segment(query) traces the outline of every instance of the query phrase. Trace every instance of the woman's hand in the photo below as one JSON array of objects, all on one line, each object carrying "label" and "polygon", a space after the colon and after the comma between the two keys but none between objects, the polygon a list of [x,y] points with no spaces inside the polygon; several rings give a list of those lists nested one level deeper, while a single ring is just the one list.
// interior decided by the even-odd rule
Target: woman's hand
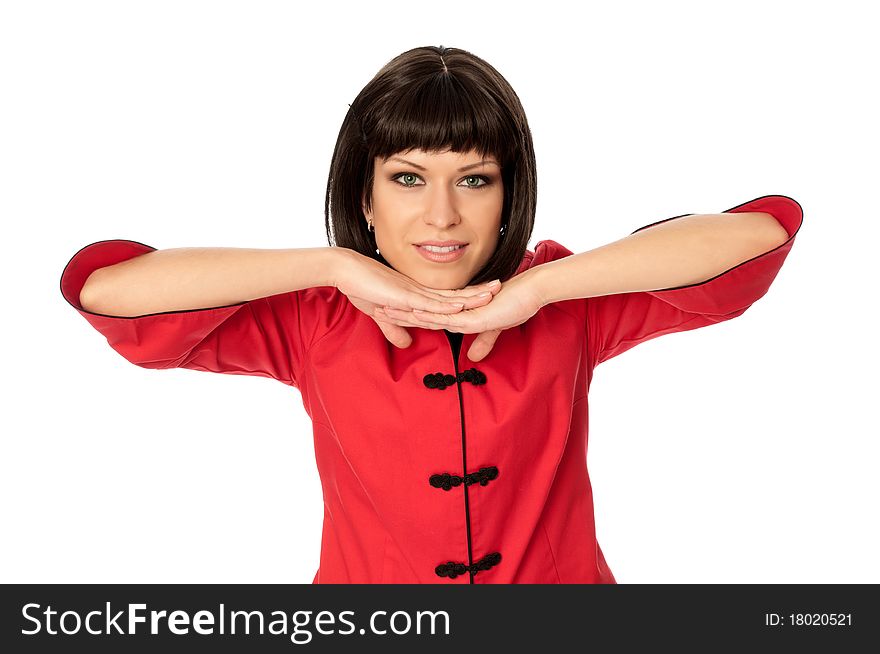
[{"label": "woman's hand", "polygon": [[378,315],[385,315],[397,325],[420,327],[432,329],[446,329],[452,332],[469,333],[479,333],[468,351],[468,357],[472,362],[480,361],[488,355],[498,337],[503,330],[523,323],[535,314],[545,304],[530,270],[510,278],[492,299],[491,303],[472,308],[468,307],[459,313],[421,312],[387,308],[383,311],[377,310]]},{"label": "woman's hand", "polygon": [[[407,348],[413,340],[403,325],[379,311],[382,307],[393,307],[408,313],[415,309],[423,310],[434,316],[455,314],[461,311],[486,305],[500,289],[500,284],[494,287],[484,284],[454,290],[434,289],[420,285],[411,278],[377,261],[352,250],[347,250],[344,262],[340,267],[335,285],[349,300],[358,309],[375,320],[389,342],[400,348]],[[485,291],[488,295],[479,297]]]}]

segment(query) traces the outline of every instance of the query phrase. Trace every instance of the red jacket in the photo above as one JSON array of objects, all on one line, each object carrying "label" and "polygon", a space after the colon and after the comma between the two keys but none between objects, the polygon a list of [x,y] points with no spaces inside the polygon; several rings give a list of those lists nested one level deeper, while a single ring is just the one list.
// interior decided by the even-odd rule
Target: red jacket
[{"label": "red jacket", "polygon": [[[726,212],[762,211],[772,214],[790,234],[785,243],[701,283],[661,290],[576,299],[549,304],[524,323],[502,332],[488,357],[476,364],[465,356],[477,334],[466,334],[456,361],[444,330],[409,328],[413,344],[401,350],[388,342],[372,318],[359,311],[335,287],[316,287],[214,308],[166,312],[127,318],[88,313],[79,303],[79,291],[92,271],[156,249],[130,240],[99,241],[83,248],[67,263],[61,278],[61,294],[127,361],[145,368],[174,368],[269,377],[298,388],[312,424],[317,465],[323,490],[324,516],[320,561],[313,583],[616,583],[596,538],[591,486],[586,463],[588,435],[588,391],[595,366],[651,338],[719,323],[740,315],[767,292],[791,248],[802,221],[801,205],[784,195],[760,197]],[[557,243],[546,239],[525,255],[518,272],[573,253]]]}]

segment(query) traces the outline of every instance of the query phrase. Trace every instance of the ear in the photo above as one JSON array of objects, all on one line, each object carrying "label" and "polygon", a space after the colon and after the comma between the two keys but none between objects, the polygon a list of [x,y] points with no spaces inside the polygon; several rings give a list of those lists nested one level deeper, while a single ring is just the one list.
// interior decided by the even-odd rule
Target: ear
[{"label": "ear", "polygon": [[364,215],[368,220],[372,218],[372,211],[367,209],[366,203],[366,199],[365,195],[362,199],[362,211]]}]

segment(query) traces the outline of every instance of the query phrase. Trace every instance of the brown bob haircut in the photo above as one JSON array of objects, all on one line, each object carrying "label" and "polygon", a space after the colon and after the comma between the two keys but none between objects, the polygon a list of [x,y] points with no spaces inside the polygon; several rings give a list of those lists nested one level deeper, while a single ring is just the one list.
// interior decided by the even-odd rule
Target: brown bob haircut
[{"label": "brown bob haircut", "polygon": [[497,70],[480,58],[462,49],[428,46],[408,50],[389,61],[359,93],[345,116],[332,157],[325,201],[325,223],[329,245],[349,248],[390,266],[377,251],[374,232],[369,231],[362,204],[370,208],[374,175],[374,156],[386,159],[399,152],[416,149],[432,152],[452,151],[461,154],[473,150],[483,157],[494,154],[501,166],[504,196],[499,244],[491,259],[467,284],[474,285],[495,279],[507,280],[515,273],[524,255],[533,229],[536,210],[536,164],[531,134],[524,111],[517,94]]}]

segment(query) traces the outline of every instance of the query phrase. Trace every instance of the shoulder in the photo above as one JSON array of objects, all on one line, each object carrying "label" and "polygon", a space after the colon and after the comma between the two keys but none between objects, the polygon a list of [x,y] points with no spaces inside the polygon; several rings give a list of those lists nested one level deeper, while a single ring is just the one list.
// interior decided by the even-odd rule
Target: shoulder
[{"label": "shoulder", "polygon": [[554,240],[547,239],[539,241],[533,250],[526,250],[524,257],[517,271],[517,274],[524,271],[547,262],[563,258],[572,255],[572,251]]},{"label": "shoulder", "polygon": [[[535,246],[534,251],[527,250],[518,270],[517,274],[545,263],[573,255],[572,251],[554,240],[546,239],[538,242]],[[542,308],[541,311],[560,312],[578,320],[581,325],[585,317],[585,298],[576,298],[569,300],[551,303]]]}]

